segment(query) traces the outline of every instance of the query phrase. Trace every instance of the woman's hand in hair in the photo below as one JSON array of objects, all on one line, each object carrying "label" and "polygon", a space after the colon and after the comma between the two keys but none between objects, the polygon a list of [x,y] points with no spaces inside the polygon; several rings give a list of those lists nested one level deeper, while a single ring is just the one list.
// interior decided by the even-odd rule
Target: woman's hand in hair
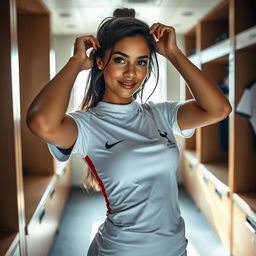
[{"label": "woman's hand in hair", "polygon": [[[79,58],[81,65],[81,70],[86,70],[92,68],[94,61],[94,51],[95,51],[99,48],[97,47],[101,47],[98,40],[93,36],[91,35],[86,35],[88,36],[83,36],[76,38],[74,45],[74,52],[73,56],[77,58]],[[86,51],[91,48],[93,48],[88,57]]]},{"label": "woman's hand in hair", "polygon": [[156,42],[156,50],[157,52],[165,57],[177,48],[176,40],[176,36],[175,29],[171,26],[167,26],[163,24],[159,23],[154,23],[150,28],[150,34],[153,34],[155,38]]}]

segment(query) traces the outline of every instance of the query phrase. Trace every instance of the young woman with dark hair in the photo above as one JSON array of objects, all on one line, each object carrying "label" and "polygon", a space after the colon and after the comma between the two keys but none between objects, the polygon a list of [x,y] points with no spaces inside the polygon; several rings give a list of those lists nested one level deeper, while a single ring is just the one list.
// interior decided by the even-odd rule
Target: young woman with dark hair
[{"label": "young woman with dark hair", "polygon": [[[231,106],[224,95],[213,82],[208,79],[197,67],[193,65],[177,46],[175,28],[156,22],[150,27],[142,21],[135,18],[135,11],[131,9],[116,9],[112,17],[103,20],[98,29],[97,36],[87,35],[77,38],[75,42],[74,54],[63,68],[42,90],[33,101],[27,113],[27,124],[31,131],[47,144],[52,155],[59,161],[67,161],[71,154],[77,154],[85,160],[90,168],[86,180],[85,187],[102,191],[107,207],[106,219],[100,226],[88,250],[88,256],[185,256],[187,243],[184,221],[180,214],[176,176],[176,171],[179,159],[179,149],[174,134],[187,138],[191,137],[197,127],[201,127],[221,121],[231,113]],[[152,72],[158,81],[158,66],[156,52],[168,59],[185,79],[194,99],[183,101],[166,101],[158,103],[150,102],[142,102],[143,91]],[[77,111],[66,113],[72,87],[79,71],[91,69],[83,101]],[[87,57],[86,50],[93,48],[92,52]],[[141,103],[135,101],[139,95]]]}]

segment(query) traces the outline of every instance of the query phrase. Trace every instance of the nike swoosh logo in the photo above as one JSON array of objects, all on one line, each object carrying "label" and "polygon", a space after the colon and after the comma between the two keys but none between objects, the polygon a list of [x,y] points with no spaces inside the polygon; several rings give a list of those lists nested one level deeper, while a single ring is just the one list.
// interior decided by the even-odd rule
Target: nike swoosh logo
[{"label": "nike swoosh logo", "polygon": [[108,141],[106,142],[105,147],[106,149],[110,149],[111,148],[117,144],[125,140],[120,140],[122,141],[119,141],[113,144],[108,144]]}]

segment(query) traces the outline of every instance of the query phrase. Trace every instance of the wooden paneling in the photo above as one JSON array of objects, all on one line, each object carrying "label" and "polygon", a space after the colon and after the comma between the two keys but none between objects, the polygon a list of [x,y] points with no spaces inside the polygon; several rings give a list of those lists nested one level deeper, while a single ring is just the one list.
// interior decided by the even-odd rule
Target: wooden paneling
[{"label": "wooden paneling", "polygon": [[[196,204],[201,210],[214,228],[220,239],[230,253],[235,256],[249,256],[256,255],[255,249],[256,241],[255,233],[256,221],[255,213],[256,197],[256,181],[255,177],[256,165],[256,136],[249,119],[236,113],[236,108],[245,89],[256,80],[255,68],[256,62],[256,42],[255,37],[256,19],[255,10],[256,2],[251,0],[240,1],[236,0],[225,0],[220,3],[199,21],[195,30],[188,31],[185,36],[190,38],[184,42],[189,44],[188,49],[194,44],[198,45],[199,66],[203,72],[217,84],[228,76],[228,98],[233,109],[229,116],[228,135],[228,151],[221,149],[219,143],[221,137],[219,123],[196,129],[195,147],[191,148],[191,144],[185,142],[185,149],[183,161],[184,183]],[[193,170],[193,176],[188,170],[187,151],[192,149],[198,162],[197,172]],[[215,39],[224,32],[227,32],[229,38],[217,43]],[[186,87],[186,100],[191,98]],[[242,205],[241,209],[234,204],[233,200]],[[194,37],[195,42],[191,42]],[[247,220],[248,215],[251,219]]]},{"label": "wooden paneling", "polygon": [[[22,142],[22,148],[23,166],[31,174],[53,174],[53,161],[46,144],[31,133],[26,124],[26,115],[28,108],[32,101],[50,78],[49,60],[50,54],[50,31],[49,16],[45,14],[18,14],[18,32],[19,54],[20,76],[20,86],[21,108],[21,120]],[[31,150],[32,145],[37,150]]]},{"label": "wooden paneling", "polygon": [[[56,162],[50,154],[46,143],[40,140],[29,131],[26,125],[26,113],[29,105],[50,78],[50,59],[51,42],[49,13],[40,0],[18,0],[18,6],[14,0],[0,2],[0,12],[1,16],[0,29],[1,36],[0,47],[0,73],[1,77],[0,96],[0,109],[3,121],[1,125],[0,140],[2,144],[0,158],[0,247],[0,255],[15,256],[40,255],[42,243],[48,244],[44,247],[49,249],[58,226],[60,218],[70,187],[70,171],[66,172],[64,176],[58,176],[56,172]],[[46,227],[45,232],[36,233],[42,226]],[[41,215],[43,208],[47,211],[46,217]],[[33,225],[40,219],[45,221],[38,225]],[[56,186],[56,194],[53,198],[52,189]],[[31,245],[36,246],[31,252]],[[29,230],[30,236],[25,235]]]},{"label": "wooden paneling", "polygon": [[[234,114],[234,134],[235,138],[234,167],[234,192],[243,192],[247,190],[254,190],[256,187],[256,179],[251,179],[255,175],[256,157],[256,142],[255,133],[252,128],[252,127],[247,118],[237,114]],[[245,89],[254,81],[256,82],[256,75],[255,71],[256,59],[256,45],[254,49],[248,48],[236,51],[235,56],[235,100],[235,107],[236,107]]]},{"label": "wooden paneling", "polygon": [[17,242],[21,241],[21,252],[25,253],[24,236],[24,211],[23,213],[24,203],[21,171],[22,166],[20,137],[21,139],[20,124],[20,111],[19,78],[18,59],[17,36],[16,31],[17,27],[16,20],[16,2],[13,0],[0,2],[0,13],[1,17],[0,28],[1,33],[0,48],[0,73],[1,77],[0,96],[0,110],[2,119],[0,131],[1,150],[0,159],[0,205],[1,209],[0,214],[0,254],[4,255],[10,251]]}]

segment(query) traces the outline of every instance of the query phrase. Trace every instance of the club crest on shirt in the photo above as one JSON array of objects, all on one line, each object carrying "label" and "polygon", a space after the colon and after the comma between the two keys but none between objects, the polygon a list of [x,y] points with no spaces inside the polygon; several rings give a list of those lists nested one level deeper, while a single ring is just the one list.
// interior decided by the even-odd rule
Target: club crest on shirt
[{"label": "club crest on shirt", "polygon": [[169,133],[165,132],[164,133],[159,130],[161,129],[158,129],[159,134],[162,138],[163,137],[167,139],[167,144],[168,148],[171,148],[176,147],[176,144],[168,138],[168,134]]}]

